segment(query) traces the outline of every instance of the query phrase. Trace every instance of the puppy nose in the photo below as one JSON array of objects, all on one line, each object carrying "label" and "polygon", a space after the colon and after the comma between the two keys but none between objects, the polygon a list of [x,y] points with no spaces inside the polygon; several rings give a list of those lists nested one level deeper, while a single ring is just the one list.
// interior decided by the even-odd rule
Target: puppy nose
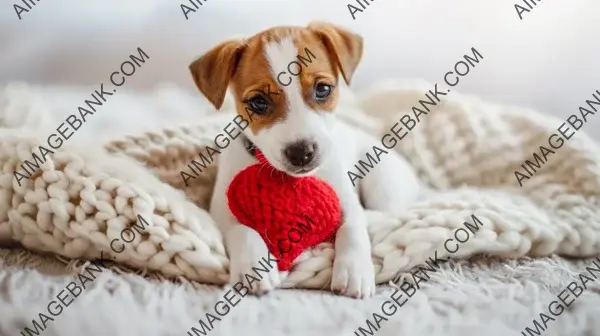
[{"label": "puppy nose", "polygon": [[298,142],[293,143],[287,146],[284,151],[284,155],[293,166],[299,167],[307,165],[313,161],[317,149],[317,145],[316,143],[303,140]]}]

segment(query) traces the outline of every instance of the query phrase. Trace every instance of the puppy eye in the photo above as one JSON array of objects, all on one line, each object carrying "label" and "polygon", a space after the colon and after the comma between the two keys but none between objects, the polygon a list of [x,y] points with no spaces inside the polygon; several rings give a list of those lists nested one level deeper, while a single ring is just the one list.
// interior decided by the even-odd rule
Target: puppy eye
[{"label": "puppy eye", "polygon": [[270,103],[268,100],[261,96],[256,96],[246,101],[246,103],[251,110],[255,113],[260,115],[261,114],[265,114],[268,110]]},{"label": "puppy eye", "polygon": [[333,89],[333,87],[329,85],[321,83],[320,83],[316,86],[315,91],[315,96],[317,100],[322,100],[328,97],[331,93]]}]

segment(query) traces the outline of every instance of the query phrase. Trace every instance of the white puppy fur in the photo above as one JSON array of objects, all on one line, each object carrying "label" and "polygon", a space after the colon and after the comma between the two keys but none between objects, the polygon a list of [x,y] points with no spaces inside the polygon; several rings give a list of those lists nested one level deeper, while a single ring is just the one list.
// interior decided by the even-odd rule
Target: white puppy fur
[{"label": "white puppy fur", "polygon": [[[336,119],[335,113],[312,110],[303,101],[298,81],[293,79],[289,86],[279,86],[288,101],[289,109],[285,120],[253,135],[249,127],[244,130],[244,135],[262,151],[267,159],[275,168],[286,171],[283,153],[285,146],[295,141],[308,139],[318,144],[319,167],[302,175],[314,174],[331,185],[340,199],[344,220],[336,234],[335,245],[335,255],[331,285],[331,290],[351,297],[364,298],[372,296],[375,291],[374,266],[371,257],[371,246],[367,228],[366,215],[361,200],[367,209],[396,212],[418,197],[420,185],[414,172],[405,160],[392,151],[381,157],[381,161],[354,187],[346,171],[355,171],[354,166],[359,159],[365,159],[365,153],[372,152],[372,146],[377,145],[381,147],[381,140]],[[243,274],[253,274],[252,268],[257,266],[260,259],[268,255],[268,247],[257,232],[237,222],[229,210],[226,195],[226,191],[233,177],[243,169],[257,162],[247,151],[242,141],[238,139],[222,152],[210,211],[223,233],[230,258],[230,284],[246,279]],[[284,39],[278,43],[272,42],[264,49],[271,66],[271,74],[274,78],[299,52],[290,39]],[[259,286],[251,289],[252,293],[261,294],[280,286],[280,275],[275,264],[270,274],[262,279]]]}]

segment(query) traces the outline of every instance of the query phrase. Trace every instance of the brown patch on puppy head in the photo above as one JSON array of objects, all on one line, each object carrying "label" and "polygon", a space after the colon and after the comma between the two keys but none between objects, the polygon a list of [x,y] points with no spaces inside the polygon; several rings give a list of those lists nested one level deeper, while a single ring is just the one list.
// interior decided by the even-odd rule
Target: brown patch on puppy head
[{"label": "brown patch on puppy head", "polygon": [[[281,77],[284,84],[290,81],[297,81],[301,89],[304,102],[311,110],[316,110],[329,112],[333,112],[337,104],[339,95],[336,87],[338,83],[338,70],[320,36],[310,29],[304,28],[300,28],[298,33],[293,39],[294,45],[296,46],[298,57],[291,60],[297,62],[283,69],[287,73]],[[320,84],[332,87],[331,94],[324,100],[317,100],[315,97],[315,91]],[[291,76],[291,72],[296,73],[300,70],[296,64],[300,64],[302,71],[296,76]]]},{"label": "brown patch on puppy head", "polygon": [[[257,134],[261,130],[285,119],[288,104],[285,95],[281,90],[276,80],[271,74],[271,67],[265,53],[265,46],[272,41],[276,41],[283,36],[290,33],[293,28],[289,27],[279,27],[270,29],[259,33],[251,37],[247,41],[247,47],[242,56],[238,65],[238,69],[235,73],[231,81],[231,90],[235,99],[236,109],[238,114],[245,119],[249,121],[249,128],[253,134]],[[250,101],[260,97],[269,103],[269,107],[266,113],[260,115],[250,111]]]},{"label": "brown patch on puppy head", "polygon": [[[236,102],[237,113],[250,122],[249,128],[254,134],[285,119],[290,107],[290,99],[282,89],[299,87],[304,104],[312,110],[333,111],[338,103],[338,76],[340,72],[348,85],[362,55],[362,38],[334,25],[323,23],[312,23],[307,27],[276,27],[258,33],[248,39],[224,42],[211,50],[189,66],[196,84],[201,91],[217,109],[221,108],[228,86],[230,86]],[[283,64],[273,65],[267,57],[267,46],[272,43],[278,43],[289,38],[297,49],[294,56]],[[261,97],[268,103],[267,113],[262,114],[249,112],[252,100]],[[319,100],[314,97],[318,85],[330,85],[333,89],[327,99]]]}]

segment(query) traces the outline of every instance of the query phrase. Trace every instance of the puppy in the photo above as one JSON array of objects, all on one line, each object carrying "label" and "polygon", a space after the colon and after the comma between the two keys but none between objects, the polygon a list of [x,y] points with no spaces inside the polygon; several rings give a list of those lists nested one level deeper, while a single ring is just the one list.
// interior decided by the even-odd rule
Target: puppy
[{"label": "puppy", "polygon": [[[237,222],[228,209],[226,191],[233,177],[244,168],[256,163],[252,148],[260,149],[272,166],[293,176],[316,175],[334,188],[340,200],[344,219],[336,234],[331,290],[355,298],[371,297],[375,291],[374,267],[371,258],[371,247],[364,208],[376,210],[395,212],[416,198],[419,188],[417,176],[406,162],[391,150],[361,179],[352,182],[347,171],[358,172],[354,166],[359,159],[367,160],[364,154],[373,152],[373,147],[382,141],[335,119],[335,113],[340,93],[338,85],[339,74],[348,85],[362,57],[363,44],[362,37],[334,25],[314,22],[306,27],[274,27],[244,40],[234,40],[221,43],[193,62],[189,67],[196,85],[217,110],[221,108],[228,88],[232,91],[238,116],[249,121],[239,141],[234,141],[221,155],[210,212],[222,231],[231,262],[230,266],[231,284],[244,280],[244,274],[252,274],[252,269],[268,252],[267,246],[257,232]],[[269,275],[264,277],[252,292],[260,294],[277,287],[281,281],[276,265]]]}]

